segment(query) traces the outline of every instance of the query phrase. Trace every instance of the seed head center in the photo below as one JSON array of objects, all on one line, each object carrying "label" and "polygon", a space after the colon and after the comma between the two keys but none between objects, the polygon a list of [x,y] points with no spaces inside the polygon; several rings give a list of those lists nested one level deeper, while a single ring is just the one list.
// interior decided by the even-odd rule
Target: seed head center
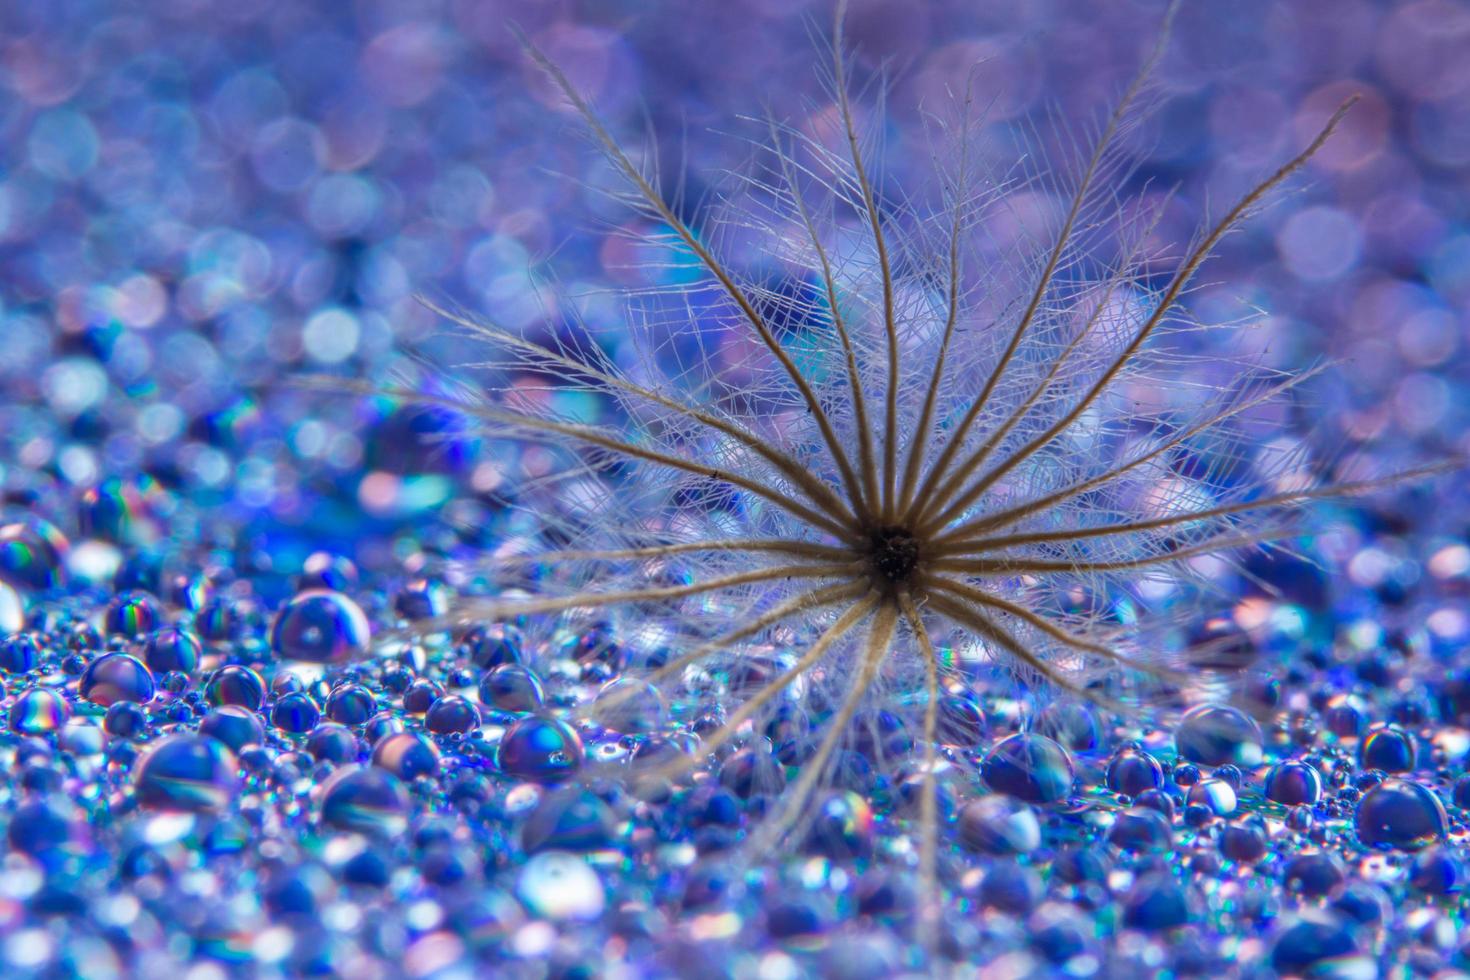
[{"label": "seed head center", "polygon": [[874,574],[880,583],[887,586],[899,586],[907,583],[918,566],[920,553],[919,541],[908,528],[901,526],[884,526],[873,529],[869,534],[870,546],[869,558]]}]

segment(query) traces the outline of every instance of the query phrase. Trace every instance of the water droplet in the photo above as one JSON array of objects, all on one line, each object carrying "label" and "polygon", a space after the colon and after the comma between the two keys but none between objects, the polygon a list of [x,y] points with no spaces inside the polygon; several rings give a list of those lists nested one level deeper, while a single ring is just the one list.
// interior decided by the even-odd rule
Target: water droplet
[{"label": "water droplet", "polygon": [[7,583],[0,581],[0,633],[18,633],[25,625],[25,613],[24,606],[20,597],[16,590]]},{"label": "water droplet", "polygon": [[528,910],[538,917],[556,920],[591,920],[600,917],[606,902],[603,883],[593,868],[579,855],[561,851],[548,851],[530,857],[517,878],[516,893]]},{"label": "water droplet", "polygon": [[520,719],[507,729],[496,749],[496,764],[504,772],[518,778],[539,782],[558,782],[575,774],[583,762],[585,753],[581,739],[572,727],[561,720],[545,716],[535,715]]},{"label": "water droplet", "polygon": [[1193,762],[1213,766],[1228,764],[1250,767],[1260,764],[1263,759],[1263,738],[1259,727],[1255,721],[1239,709],[1224,705],[1201,705],[1190,710],[1182,718],[1175,733],[1176,749],[1181,757]]},{"label": "water droplet", "polygon": [[233,799],[238,787],[238,765],[232,753],[218,740],[194,735],[178,735],[163,740],[152,747],[139,762],[136,779],[136,792],[141,805],[155,809],[200,812],[207,811],[216,812],[225,809]]},{"label": "water droplet", "polygon": [[1163,786],[1163,769],[1159,762],[1136,745],[1122,747],[1111,759],[1106,774],[1107,787],[1113,792],[1133,796]]},{"label": "water droplet", "polygon": [[863,796],[850,791],[830,793],[812,815],[806,841],[807,850],[837,860],[850,860],[870,856],[874,843],[875,825],[873,809]]},{"label": "water droplet", "polygon": [[1412,735],[1392,724],[1371,729],[1360,745],[1360,761],[1363,769],[1377,769],[1390,773],[1400,773],[1412,771],[1416,767],[1417,749]]},{"label": "water droplet", "polygon": [[377,712],[377,703],[372,693],[361,685],[352,683],[344,683],[333,688],[326,702],[325,710],[327,717],[344,725],[354,726],[363,724]]},{"label": "water droplet", "polygon": [[82,699],[105,707],[120,701],[128,701],[142,704],[152,700],[155,692],[155,683],[152,675],[142,662],[127,654],[113,653],[99,657],[88,665],[78,683],[78,694]]},{"label": "water droplet", "polygon": [[140,637],[153,631],[159,624],[162,615],[156,599],[145,591],[133,590],[115,596],[109,603],[104,613],[103,622],[107,633],[131,638]]},{"label": "water droplet", "polygon": [[986,754],[981,767],[982,777],[991,789],[1034,803],[1053,803],[1065,799],[1071,791],[1074,778],[1073,764],[1066,750],[1053,739],[1034,733],[1020,733],[1001,740]]},{"label": "water droplet", "polygon": [[198,637],[188,630],[171,626],[156,630],[149,636],[144,648],[144,662],[152,673],[159,675],[173,671],[191,675],[198,669],[202,653],[202,644]]},{"label": "water droplet", "polygon": [[489,668],[504,665],[519,664],[523,662],[524,637],[516,627],[506,624],[495,624],[474,628],[463,642],[461,647],[474,665],[481,668]]},{"label": "water droplet", "polygon": [[260,716],[250,709],[240,705],[225,705],[209,711],[200,722],[198,733],[218,740],[233,751],[238,752],[247,745],[259,744],[264,740],[265,728]]},{"label": "water droplet", "polygon": [[340,830],[385,837],[399,836],[407,829],[409,800],[403,785],[393,773],[376,766],[350,766],[333,774],[322,787],[321,822]]},{"label": "water droplet", "polygon": [[330,590],[316,589],[297,594],[279,612],[272,627],[271,644],[273,650],[282,660],[321,664],[338,664],[358,659],[365,655],[370,638],[370,629],[366,616],[358,605],[345,595]]},{"label": "water droplet", "polygon": [[1368,791],[1358,803],[1355,818],[1355,826],[1360,841],[1367,847],[1383,849],[1418,850],[1445,838],[1448,831],[1448,818],[1440,799],[1429,789],[1416,783],[1395,779],[1387,779]]},{"label": "water droplet", "polygon": [[1350,921],[1330,911],[1309,908],[1302,910],[1300,917],[1281,928],[1272,947],[1271,966],[1284,975],[1318,975],[1318,969],[1326,960],[1331,966],[1329,974],[1333,976],[1373,975],[1372,963],[1366,960],[1355,967],[1353,960],[1360,955],[1357,932]]},{"label": "water droplet", "polygon": [[9,708],[8,723],[11,730],[25,735],[39,735],[58,731],[71,716],[71,707],[62,695],[50,689],[36,688],[20,694]]},{"label": "water droplet", "polygon": [[27,634],[15,633],[0,641],[0,669],[8,673],[21,674],[34,668],[40,658],[40,650],[34,640]]},{"label": "water droplet", "polygon": [[507,663],[492,668],[480,682],[478,694],[482,703],[499,711],[521,713],[538,711],[544,703],[544,689],[540,679],[532,670],[519,664]]},{"label": "water droplet", "polygon": [[1134,853],[1161,853],[1169,849],[1172,843],[1172,832],[1168,818],[1155,809],[1142,806],[1135,806],[1118,815],[1107,832],[1107,842],[1122,850]]},{"label": "water droplet", "polygon": [[481,723],[479,712],[473,703],[460,695],[445,695],[435,700],[426,714],[425,725],[429,731],[439,734],[466,733],[479,728]]},{"label": "water droplet", "polygon": [[412,732],[401,732],[384,737],[376,744],[372,756],[372,763],[405,780],[413,780],[419,776],[437,773],[440,762],[439,749],[423,735]]},{"label": "water droplet", "polygon": [[306,732],[315,727],[321,718],[321,712],[314,700],[305,692],[291,692],[278,699],[271,710],[271,720],[275,727],[287,733],[298,734]]},{"label": "water droplet", "polygon": [[1292,760],[1280,763],[1271,770],[1265,781],[1265,796],[1272,801],[1288,805],[1308,805],[1317,803],[1321,797],[1323,788],[1321,776],[1314,767],[1305,762]]},{"label": "water droplet", "polygon": [[999,855],[1030,853],[1041,845],[1041,832],[1035,811],[1024,803],[1006,796],[988,796],[968,802],[959,812],[957,823],[957,834],[961,843],[972,850]]},{"label": "water droplet", "polygon": [[637,678],[625,677],[609,682],[601,688],[592,707],[593,716],[599,724],[613,731],[625,734],[641,734],[655,731],[667,724],[668,706],[662,694],[654,685]]},{"label": "water droplet", "polygon": [[205,684],[205,696],[210,703],[216,705],[236,705],[253,710],[259,709],[264,699],[265,683],[258,673],[251,669],[240,665],[230,665],[221,668],[213,673]]},{"label": "water droplet", "polygon": [[0,580],[19,590],[46,592],[59,588],[65,583],[65,558],[70,547],[69,542],[54,525],[35,517],[23,521],[0,526]]},{"label": "water droplet", "polygon": [[528,854],[543,850],[584,851],[599,850],[613,846],[617,831],[616,817],[608,805],[592,793],[578,787],[566,787],[547,794],[521,827],[521,844]]}]

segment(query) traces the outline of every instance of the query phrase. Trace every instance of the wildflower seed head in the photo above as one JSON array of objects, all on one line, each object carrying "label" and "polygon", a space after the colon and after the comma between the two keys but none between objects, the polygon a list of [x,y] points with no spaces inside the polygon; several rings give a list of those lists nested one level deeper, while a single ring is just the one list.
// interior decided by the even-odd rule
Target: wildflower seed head
[{"label": "wildflower seed head", "polygon": [[[664,725],[664,711],[622,712],[633,698],[664,704],[658,685],[676,691],[672,724],[699,735],[699,750],[655,762],[660,778],[678,779],[786,710],[813,720],[794,783],[772,759],[756,760],[782,777],[779,803],[746,843],[755,855],[793,831],[867,708],[904,714],[914,758],[897,760],[920,777],[921,895],[936,896],[940,702],[987,665],[1002,665],[1033,691],[1068,695],[1119,711],[1131,679],[1175,684],[1180,678],[1133,624],[1149,600],[1176,598],[1202,577],[1193,560],[1269,546],[1283,526],[1274,519],[1306,502],[1370,485],[1323,485],[1304,444],[1260,438],[1260,406],[1287,396],[1308,375],[1280,375],[1212,356],[1181,304],[1211,249],[1320,148],[1344,113],[1173,256],[1148,251],[1163,207],[1144,214],[1120,200],[1116,145],[1163,40],[1067,176],[979,179],[968,165],[968,119],[957,129],[958,154],[939,213],[920,213],[875,192],[865,154],[873,149],[850,104],[838,14],[829,104],[809,115],[838,120],[839,140],[769,122],[768,166],[708,214],[692,217],[661,194],[657,173],[634,162],[563,73],[532,46],[529,55],[550,75],[624,183],[639,254],[652,257],[650,287],[626,295],[625,339],[609,345],[565,303],[546,340],[449,310],[438,311],[489,345],[498,386],[446,399],[499,438],[541,443],[566,462],[562,472],[541,463],[521,488],[509,535],[485,564],[504,589],[457,609],[458,622],[541,621],[564,633],[612,624],[630,644],[657,648],[639,684],[613,685],[581,712],[610,726],[629,716]],[[1006,195],[1040,186],[1064,205],[1055,226],[1028,240]],[[761,254],[789,271],[774,287],[767,268],[745,270],[723,245],[759,239]],[[593,395],[617,407],[616,423],[587,424],[561,394]]]},{"label": "wildflower seed head", "polygon": [[920,565],[921,551],[920,541],[908,527],[901,525],[883,525],[872,528],[867,535],[867,559],[871,572],[874,587],[885,592],[909,585]]}]

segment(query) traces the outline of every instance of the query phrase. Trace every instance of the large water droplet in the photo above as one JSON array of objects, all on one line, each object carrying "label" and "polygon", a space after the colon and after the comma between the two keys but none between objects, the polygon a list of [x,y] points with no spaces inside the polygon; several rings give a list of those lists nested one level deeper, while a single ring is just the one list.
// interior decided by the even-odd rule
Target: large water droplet
[{"label": "large water droplet", "polygon": [[497,765],[505,773],[523,779],[540,782],[558,782],[573,775],[582,764],[585,754],[581,739],[573,728],[561,720],[544,716],[530,716],[518,720],[505,733],[496,750]]},{"label": "large water droplet", "polygon": [[1214,766],[1229,764],[1250,767],[1260,764],[1263,758],[1263,738],[1259,727],[1255,721],[1239,709],[1225,705],[1201,705],[1190,710],[1183,716],[1175,733],[1176,749],[1181,757],[1193,762]]},{"label": "large water droplet", "polygon": [[1073,764],[1066,750],[1053,739],[1034,733],[1019,733],[1002,740],[987,753],[982,763],[981,772],[986,784],[993,790],[1035,803],[1052,803],[1065,799],[1071,791],[1074,778]]},{"label": "large water droplet", "polygon": [[349,766],[333,774],[322,787],[321,820],[326,825],[342,830],[387,837],[402,834],[406,829],[408,821],[409,798],[401,782],[394,774],[376,766]]},{"label": "large water droplet", "polygon": [[370,635],[368,620],[360,607],[351,599],[340,593],[324,589],[315,589],[297,594],[279,612],[272,627],[271,640],[272,650],[283,660],[322,664],[338,664],[361,658],[366,653]]},{"label": "large water droplet", "polygon": [[1430,789],[1415,783],[1397,779],[1387,779],[1372,788],[1359,802],[1355,817],[1355,826],[1359,839],[1365,846],[1382,849],[1417,850],[1444,839],[1448,831],[1448,818],[1442,803]]},{"label": "large water droplet", "polygon": [[78,694],[84,700],[103,706],[109,706],[117,702],[128,701],[142,704],[151,700],[156,692],[153,676],[142,662],[127,654],[114,653],[104,655],[91,662],[81,676],[78,686]]},{"label": "large water droplet", "polygon": [[165,739],[151,748],[139,764],[136,780],[136,790],[139,802],[144,806],[156,809],[198,812],[215,812],[223,810],[233,799],[238,787],[238,765],[232,753],[219,740],[195,735],[180,735]]}]

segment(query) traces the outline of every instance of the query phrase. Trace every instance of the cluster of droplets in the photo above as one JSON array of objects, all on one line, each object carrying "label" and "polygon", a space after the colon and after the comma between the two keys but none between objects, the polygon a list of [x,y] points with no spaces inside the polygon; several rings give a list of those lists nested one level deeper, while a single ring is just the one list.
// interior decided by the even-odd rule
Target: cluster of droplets
[{"label": "cluster of droplets", "polygon": [[[55,528],[34,519],[0,527],[0,576],[16,610],[0,639],[4,719],[0,758],[16,776],[0,797],[27,935],[66,913],[77,936],[106,931],[109,893],[159,895],[127,922],[186,934],[207,959],[241,956],[302,970],[339,956],[493,964],[598,962],[609,954],[683,970],[726,951],[836,975],[873,976],[923,963],[926,955],[1087,976],[1120,967],[1188,972],[1249,954],[1285,973],[1390,960],[1420,965],[1459,956],[1451,903],[1466,887],[1470,674],[1433,669],[1438,649],[1420,638],[1367,647],[1358,633],[1332,646],[1316,671],[1300,665],[1325,654],[1306,645],[1281,680],[1260,669],[1288,639],[1310,645],[1314,592],[1285,576],[1269,628],[1235,635],[1232,684],[1216,671],[1180,716],[1121,718],[1079,701],[1047,699],[960,664],[937,703],[940,882],[945,894],[934,951],[918,952],[915,877],[922,780],[921,703],[896,702],[860,713],[788,851],[753,861],[742,847],[810,756],[833,706],[798,696],[777,701],[717,752],[700,747],[726,720],[725,703],[769,677],[792,653],[763,646],[653,686],[639,675],[679,651],[640,649],[614,622],[555,616],[441,629],[456,588],[415,561],[395,575],[364,575],[343,555],[311,554],[277,603],[233,580],[132,570],[116,572],[111,589],[74,573],[75,548]],[[184,867],[209,875],[221,908],[176,920],[162,911],[189,886]],[[390,943],[369,926],[387,908],[425,920]],[[6,942],[0,953],[12,967],[65,955]],[[116,956],[129,965],[161,962],[169,943]],[[1241,602],[1236,621],[1261,612],[1255,597]],[[1427,678],[1422,697],[1404,680]]]}]

